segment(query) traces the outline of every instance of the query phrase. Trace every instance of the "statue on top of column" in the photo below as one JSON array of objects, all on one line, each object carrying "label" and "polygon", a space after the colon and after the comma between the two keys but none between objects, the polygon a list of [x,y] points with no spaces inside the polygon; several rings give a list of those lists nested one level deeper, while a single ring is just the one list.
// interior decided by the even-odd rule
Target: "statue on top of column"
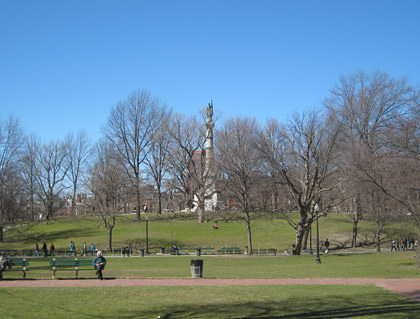
[{"label": "statue on top of column", "polygon": [[213,105],[212,100],[209,104],[208,102],[207,111],[207,119],[208,123],[210,121],[212,121],[213,111]]}]

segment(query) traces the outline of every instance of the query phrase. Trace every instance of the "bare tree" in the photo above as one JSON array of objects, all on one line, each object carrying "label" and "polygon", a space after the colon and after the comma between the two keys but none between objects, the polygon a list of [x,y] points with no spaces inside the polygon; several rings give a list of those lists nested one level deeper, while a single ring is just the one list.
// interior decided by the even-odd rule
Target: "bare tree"
[{"label": "bare tree", "polygon": [[23,144],[23,133],[17,120],[10,116],[7,121],[3,123],[0,122],[0,241],[3,241],[3,231],[7,215],[12,213],[17,207],[18,203],[15,196],[16,192],[16,188],[20,180],[19,167],[18,165],[21,154],[21,148]]},{"label": "bare tree", "polygon": [[173,143],[170,152],[168,160],[171,174],[176,179],[175,187],[183,194],[187,206],[191,208],[196,201],[198,208],[198,222],[203,222],[205,217],[205,200],[213,195],[206,192],[208,184],[209,172],[205,170],[206,165],[205,142],[206,136],[204,123],[201,123],[195,116],[187,117],[177,114],[174,118],[170,132]]},{"label": "bare tree", "polygon": [[420,236],[420,171],[419,167],[420,161],[420,100],[418,94],[414,99],[410,112],[401,116],[398,121],[389,126],[386,135],[387,165],[383,165],[382,172],[388,182],[385,186],[383,181],[369,175],[370,180],[383,192],[399,204],[402,215],[408,215],[414,220]]},{"label": "bare tree", "polygon": [[[416,92],[408,85],[406,80],[397,80],[390,78],[387,74],[378,72],[370,74],[360,72],[347,76],[342,76],[339,82],[331,92],[331,97],[324,102],[331,115],[343,128],[342,142],[345,159],[346,171],[350,173],[355,185],[362,183],[363,187],[354,187],[355,218],[353,225],[353,245],[356,246],[357,223],[363,212],[368,212],[368,208],[372,209],[375,205],[361,198],[367,194],[376,194],[375,190],[379,189],[383,191],[387,181],[383,171],[390,151],[386,145],[388,127],[393,127],[396,122],[409,111],[411,106],[415,103]],[[384,221],[387,217],[385,210],[381,210],[382,217],[376,216],[376,220],[380,219]],[[381,223],[376,222],[378,226],[377,233],[380,233]],[[377,196],[369,196],[371,201]],[[360,207],[363,202],[368,207]],[[379,241],[376,248],[380,250]],[[381,236],[377,236],[378,241]]]},{"label": "bare tree", "polygon": [[126,182],[125,168],[114,153],[118,151],[114,149],[112,144],[102,141],[96,144],[94,151],[94,156],[93,165],[90,171],[89,187],[93,197],[93,201],[95,209],[101,217],[105,227],[108,231],[108,248],[112,251],[112,237],[116,222],[116,217],[118,213],[124,210],[129,186]]},{"label": "bare tree", "polygon": [[77,194],[79,190],[80,186],[80,180],[85,170],[87,163],[90,150],[88,149],[90,148],[86,132],[80,131],[75,138],[71,132],[66,137],[65,145],[67,154],[66,159],[66,164],[68,168],[67,175],[72,187],[72,199],[71,204],[72,214],[74,214],[76,204]]},{"label": "bare tree", "polygon": [[239,205],[245,216],[247,235],[247,250],[248,255],[252,255],[252,237],[250,213],[252,204],[251,199],[251,195],[257,185],[261,169],[260,155],[256,147],[258,127],[256,120],[247,118],[232,118],[227,121],[221,129],[217,131],[216,147],[218,155],[217,166],[222,175],[225,182],[225,187],[227,188],[235,202]]},{"label": "bare tree", "polygon": [[136,193],[137,203],[136,207],[137,213],[137,219],[140,220],[141,195],[141,184],[142,180],[141,169],[143,164],[150,149],[152,138],[159,129],[160,125],[159,121],[154,120],[162,114],[162,107],[159,101],[151,96],[149,92],[144,90],[139,90],[134,92],[124,101],[119,102],[111,111],[105,131],[106,136],[115,149],[119,159],[124,166],[131,183],[134,188]]},{"label": "bare tree", "polygon": [[41,147],[37,149],[36,163],[35,168],[36,168],[37,196],[43,203],[45,210],[47,219],[53,217],[54,213],[54,202],[58,200],[60,195],[67,187],[64,182],[68,168],[66,164],[66,151],[65,146],[62,142],[58,141],[42,145]]},{"label": "bare tree", "polygon": [[173,112],[167,111],[165,106],[162,110],[161,116],[157,119],[162,123],[157,124],[158,128],[152,137],[150,145],[150,151],[145,159],[146,167],[146,171],[148,175],[154,182],[158,196],[157,203],[157,213],[161,215],[162,209],[162,188],[165,177],[168,171],[168,158],[170,149],[171,139],[169,132],[170,118]]},{"label": "bare tree", "polygon": [[[289,218],[289,223],[296,231],[296,238],[292,254],[300,254],[304,237],[314,219],[313,216],[319,217],[319,213],[315,211],[315,205],[319,203],[324,195],[339,186],[340,182],[332,178],[337,169],[334,162],[337,151],[337,137],[340,130],[339,126],[328,125],[324,119],[314,111],[300,115],[296,114],[287,126],[281,126],[274,120],[268,122],[260,135],[259,148],[264,159],[270,165],[272,170],[280,176],[288,188],[291,199],[296,203],[299,213],[299,219],[297,223]],[[322,208],[321,215],[327,211],[326,205],[318,205]],[[334,206],[338,202],[328,203],[328,206]]]},{"label": "bare tree", "polygon": [[33,221],[36,215],[35,208],[35,203],[37,191],[36,172],[36,161],[37,155],[39,151],[40,143],[36,137],[33,135],[25,138],[25,142],[22,157],[22,173],[21,173],[26,185],[26,193],[28,197],[30,219]]}]

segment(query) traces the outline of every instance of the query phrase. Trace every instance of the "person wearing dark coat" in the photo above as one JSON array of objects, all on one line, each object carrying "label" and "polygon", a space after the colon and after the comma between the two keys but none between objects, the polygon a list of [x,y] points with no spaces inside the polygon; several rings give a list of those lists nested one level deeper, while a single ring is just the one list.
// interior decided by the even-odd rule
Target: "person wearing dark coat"
[{"label": "person wearing dark coat", "polygon": [[102,271],[105,267],[106,263],[106,259],[102,256],[102,253],[99,249],[97,252],[97,256],[93,259],[92,264],[96,270],[96,274],[98,275],[98,279],[103,280]]}]

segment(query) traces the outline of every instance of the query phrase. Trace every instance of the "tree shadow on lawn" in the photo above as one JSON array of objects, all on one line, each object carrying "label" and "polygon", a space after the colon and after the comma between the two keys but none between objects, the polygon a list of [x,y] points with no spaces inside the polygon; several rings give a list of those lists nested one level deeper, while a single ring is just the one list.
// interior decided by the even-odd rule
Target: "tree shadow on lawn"
[{"label": "tree shadow on lawn", "polygon": [[97,229],[86,230],[88,229],[67,229],[69,230],[53,231],[49,231],[44,233],[40,232],[35,234],[31,234],[26,237],[22,242],[26,244],[40,242],[46,242],[48,243],[52,241],[57,241],[57,239],[67,239],[69,242],[75,238],[83,237],[87,238],[96,234]]},{"label": "tree shadow on lawn", "polygon": [[159,315],[161,319],[186,318],[270,318],[276,319],[297,318],[358,318],[366,316],[373,318],[420,318],[420,304],[416,302],[397,297],[389,302],[385,302],[372,304],[352,304],[351,300],[342,300],[339,305],[334,305],[337,299],[331,300],[327,298],[320,301],[316,298],[312,299],[301,299],[289,300],[276,303],[264,302],[250,302],[242,303],[194,305],[189,304],[181,305],[178,304],[168,305],[166,309],[156,310],[148,310],[128,313],[119,312],[119,318],[158,318]]}]

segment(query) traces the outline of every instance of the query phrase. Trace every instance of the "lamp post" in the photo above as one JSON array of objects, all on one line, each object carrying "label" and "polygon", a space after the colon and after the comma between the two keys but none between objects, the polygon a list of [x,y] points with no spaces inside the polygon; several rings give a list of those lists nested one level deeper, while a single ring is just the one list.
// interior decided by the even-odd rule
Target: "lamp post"
[{"label": "lamp post", "polygon": [[311,212],[310,227],[309,231],[310,239],[310,254],[313,254],[312,243],[312,225],[313,219],[313,215]]},{"label": "lamp post", "polygon": [[317,254],[316,261],[319,265],[321,262],[319,251],[319,207],[316,203],[314,208],[316,213],[316,224],[317,248]]},{"label": "lamp post", "polygon": [[149,222],[148,216],[145,216],[146,226],[146,254],[149,254],[149,245],[148,238],[149,240],[148,236],[149,238],[148,233],[148,220]]}]

